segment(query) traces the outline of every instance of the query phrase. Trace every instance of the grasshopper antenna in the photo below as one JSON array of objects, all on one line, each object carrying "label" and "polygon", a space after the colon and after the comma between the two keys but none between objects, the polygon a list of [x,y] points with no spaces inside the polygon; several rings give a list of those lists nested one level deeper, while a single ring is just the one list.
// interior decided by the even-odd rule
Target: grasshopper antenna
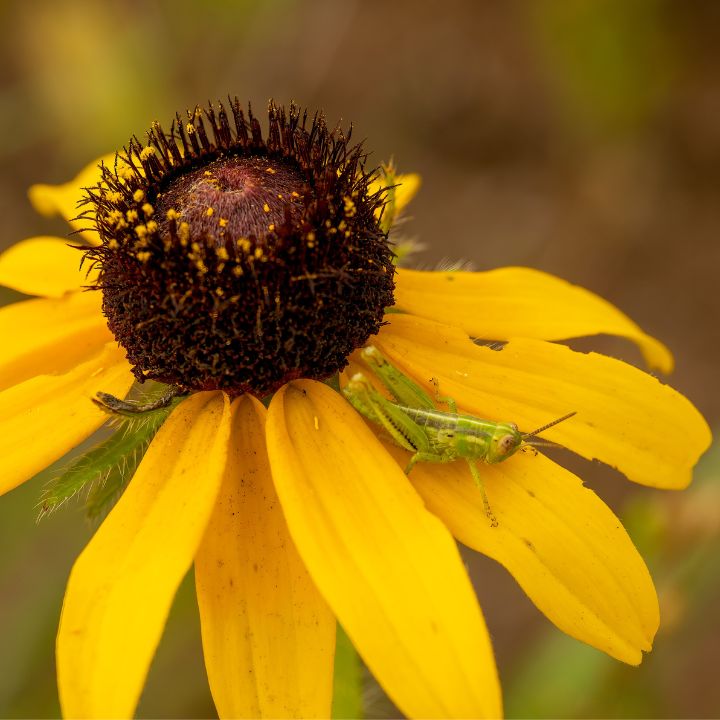
[{"label": "grasshopper antenna", "polygon": [[535,447],[543,447],[558,448],[562,448],[563,446],[557,443],[551,441],[532,439],[531,438],[532,442],[524,442],[525,445]]},{"label": "grasshopper antenna", "polygon": [[578,413],[574,411],[553,421],[529,433],[526,433],[521,436],[525,442],[528,438],[532,438],[542,432],[576,415]]}]

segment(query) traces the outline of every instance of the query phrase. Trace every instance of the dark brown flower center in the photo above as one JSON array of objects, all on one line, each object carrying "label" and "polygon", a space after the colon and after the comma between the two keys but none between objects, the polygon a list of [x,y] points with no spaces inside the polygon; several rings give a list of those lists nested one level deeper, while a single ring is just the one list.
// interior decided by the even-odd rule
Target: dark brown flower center
[{"label": "dark brown flower center", "polygon": [[100,268],[99,283],[109,327],[125,350],[139,380],[153,378],[187,391],[221,389],[234,396],[246,391],[262,397],[294,378],[324,379],[345,367],[348,354],[379,330],[385,308],[393,303],[393,256],[376,218],[384,200],[381,193],[371,193],[360,147],[350,147],[341,132],[329,132],[320,116],[309,126],[294,106],[286,111],[270,104],[268,137],[265,141],[251,112],[246,119],[236,100],[231,106],[233,125],[223,107],[192,112],[186,125],[178,119],[167,136],[155,125],[145,148],[133,139],[128,152],[114,172],[105,169],[102,185],[89,193],[103,245],[86,253]]},{"label": "dark brown flower center", "polygon": [[311,192],[303,175],[296,165],[282,159],[270,159],[266,156],[236,157],[217,159],[174,180],[157,199],[156,210],[159,217],[165,219],[160,222],[160,231],[167,230],[167,211],[173,209],[193,228],[193,233],[218,236],[247,237],[251,235],[262,237],[283,222],[286,209],[290,212],[291,218],[296,219],[302,212],[301,192]]}]

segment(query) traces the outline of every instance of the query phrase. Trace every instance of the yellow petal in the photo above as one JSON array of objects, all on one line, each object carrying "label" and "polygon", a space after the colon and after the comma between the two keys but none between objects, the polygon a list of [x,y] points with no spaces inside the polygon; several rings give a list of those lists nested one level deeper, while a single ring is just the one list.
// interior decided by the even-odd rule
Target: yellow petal
[{"label": "yellow petal", "polygon": [[421,177],[417,174],[412,173],[410,174],[400,174],[395,177],[395,182],[397,186],[395,189],[395,212],[396,216],[400,214],[416,195],[421,185]]},{"label": "yellow petal", "polygon": [[[644,563],[618,519],[608,507],[573,474],[544,457],[520,453],[499,464],[479,466],[491,507],[499,525],[493,529],[485,513],[480,495],[466,464],[461,460],[448,465],[417,464],[409,477],[429,509],[442,519],[454,535],[464,544],[497,560],[509,571],[539,609],[563,631],[627,663],[639,664],[643,651],[649,651],[659,622],[658,602],[652,581]],[[403,467],[410,453],[389,447]]]},{"label": "yellow petal", "polygon": [[99,239],[96,231],[88,229],[93,225],[92,219],[78,219],[78,215],[85,209],[78,206],[80,202],[85,196],[84,188],[96,186],[101,181],[101,173],[99,167],[101,162],[113,169],[115,161],[115,152],[99,158],[88,165],[74,178],[66,183],[58,185],[37,184],[32,186],[29,191],[30,200],[37,211],[46,216],[59,215],[69,222],[74,230],[82,230],[82,237],[91,244],[99,244]]},{"label": "yellow petal", "polygon": [[0,494],[9,491],[61,457],[89,436],[107,420],[107,415],[90,401],[97,391],[105,391],[123,398],[133,383],[133,376],[121,350],[112,342],[89,360],[63,375],[43,375],[35,377],[0,392],[0,456],[3,462],[3,471],[0,475]]},{"label": "yellow petal", "polygon": [[206,668],[216,707],[221,718],[241,717],[288,718],[330,717],[336,620],[312,582],[290,538],[271,478],[265,440],[265,407],[247,394],[232,404],[232,437],[227,467],[218,500],[196,559],[195,572]]},{"label": "yellow petal", "polygon": [[324,385],[310,381],[297,381],[277,392],[268,413],[268,448],[273,476],[290,532],[308,571],[377,680],[404,714],[413,717],[498,717],[501,712],[501,699],[492,651],[482,616],[452,537],[438,520],[426,510],[403,473],[362,420],[339,395]]},{"label": "yellow petal", "polygon": [[59,374],[69,371],[113,339],[101,311],[102,298],[99,292],[76,292],[59,299],[35,299],[16,303],[0,308],[0,390],[39,374]]},{"label": "yellow petal", "polygon": [[74,718],[131,718],[178,585],[191,565],[216,500],[226,460],[230,426],[229,402],[221,393],[197,393],[181,404],[170,416],[155,437],[127,489],[75,563],[67,587],[57,640],[58,687],[64,716]]},{"label": "yellow petal", "polygon": [[376,213],[378,218],[382,217],[382,226],[384,231],[389,231],[395,221],[417,193],[421,184],[421,177],[416,174],[396,174],[393,165],[383,166],[380,173],[367,189],[370,195],[387,188],[386,203],[383,209],[379,209]]},{"label": "yellow petal", "polygon": [[627,364],[599,354],[575,352],[564,346],[530,339],[513,339],[500,351],[476,345],[459,329],[407,315],[389,315],[390,323],[374,341],[399,367],[414,377],[434,394],[431,378],[439,379],[440,395],[454,397],[466,412],[492,420],[516,422],[526,433],[570,412],[577,411],[576,416],[542,433],[542,437],[558,443],[589,459],[597,459],[616,468],[635,482],[661,488],[683,488],[690,482],[692,468],[711,441],[710,431],[703,418],[686,398],[655,378]]},{"label": "yellow petal", "polygon": [[548,340],[559,340],[599,334],[609,334],[627,338],[638,344],[649,366],[667,373],[673,369],[673,357],[664,345],[644,332],[625,315],[607,301],[585,289],[548,274],[528,268],[510,267],[483,272],[427,272],[399,269],[396,278],[395,300],[397,307],[412,314],[460,327],[473,337],[499,341],[520,337]]},{"label": "yellow petal", "polygon": [[36,237],[14,244],[0,256],[0,284],[14,289],[26,294],[54,298],[59,298],[69,292],[78,290],[93,283],[93,278],[88,276],[89,265],[86,263],[83,270],[79,269],[83,254],[69,245],[67,240],[51,237]]}]

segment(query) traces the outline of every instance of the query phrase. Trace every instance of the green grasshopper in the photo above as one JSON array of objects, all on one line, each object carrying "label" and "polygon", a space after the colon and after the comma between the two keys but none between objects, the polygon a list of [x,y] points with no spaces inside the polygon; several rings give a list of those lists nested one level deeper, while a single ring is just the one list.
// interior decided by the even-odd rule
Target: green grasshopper
[{"label": "green grasshopper", "polygon": [[383,428],[397,445],[414,453],[405,470],[407,475],[417,462],[447,463],[464,458],[481,493],[485,511],[493,527],[497,527],[497,520],[491,510],[480,473],[477,466],[478,461],[494,464],[505,460],[524,447],[547,444],[535,439],[537,434],[574,416],[574,411],[530,433],[521,433],[515,423],[491,421],[467,414],[458,413],[455,399],[448,397],[440,397],[435,379],[436,400],[447,405],[449,412],[439,411],[433,400],[421,387],[395,367],[373,346],[367,346],[361,352],[361,356],[394,398],[395,402],[386,399],[362,373],[356,373],[343,390],[345,396],[355,409],[368,419]]}]

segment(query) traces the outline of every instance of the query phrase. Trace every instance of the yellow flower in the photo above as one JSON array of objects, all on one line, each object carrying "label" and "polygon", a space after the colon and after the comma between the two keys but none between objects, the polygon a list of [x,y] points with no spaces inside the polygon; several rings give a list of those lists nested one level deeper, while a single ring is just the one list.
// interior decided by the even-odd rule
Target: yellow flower
[{"label": "yellow flower", "polygon": [[[232,400],[220,390],[194,392],[176,408],[157,433],[127,489],[76,562],[68,584],[57,642],[58,682],[63,713],[69,717],[129,717],[133,713],[177,587],[194,562],[204,654],[211,690],[220,716],[327,717],[330,712],[336,617],[376,678],[403,713],[415,717],[496,717],[502,713],[501,693],[488,633],[454,539],[504,564],[538,608],[563,631],[627,663],[638,664],[651,646],[658,624],[658,603],[649,572],[616,516],[580,479],[544,456],[519,455],[481,470],[498,526],[492,528],[465,463],[417,465],[408,478],[403,472],[408,453],[383,442],[337,392],[317,380],[295,379],[280,386],[267,409],[249,393]],[[397,271],[394,309],[372,342],[399,368],[432,393],[431,378],[468,413],[530,429],[574,410],[576,417],[547,431],[547,437],[587,458],[599,459],[640,484],[671,489],[686,487],[697,459],[710,443],[708,425],[685,398],[650,375],[615,359],[575,351],[553,341],[605,333],[636,341],[650,366],[668,373],[673,361],[667,349],[603,299],[552,276],[525,268],[505,268],[484,273]],[[131,367],[107,326],[99,293],[81,291],[90,281],[78,267],[78,253],[61,239],[42,237],[23,241],[0,256],[0,283],[37,297],[0,309],[3,348],[0,357],[0,453],[4,459],[0,493],[7,492],[68,452],[104,423],[107,416],[89,401],[100,391],[123,397],[134,382]],[[34,186],[30,196],[39,211],[75,218],[82,187],[96,185],[100,173],[94,163],[66,186]],[[418,186],[415,176],[398,176],[401,187]],[[395,195],[395,215],[413,193]],[[501,351],[473,340],[506,341]],[[99,243],[96,232],[81,235],[89,247]],[[352,354],[351,370],[362,361]]]}]

